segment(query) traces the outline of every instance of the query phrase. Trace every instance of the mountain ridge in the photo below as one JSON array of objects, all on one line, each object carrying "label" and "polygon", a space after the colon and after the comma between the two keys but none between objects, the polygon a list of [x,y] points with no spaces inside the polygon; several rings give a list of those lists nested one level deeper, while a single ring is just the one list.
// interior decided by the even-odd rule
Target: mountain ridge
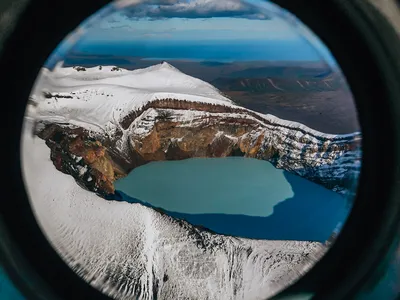
[{"label": "mountain ridge", "polygon": [[[37,121],[41,124],[38,133],[52,149],[52,157],[59,170],[70,173],[85,186],[97,192],[114,193],[113,181],[141,165],[154,160],[181,159],[196,157],[223,157],[240,153],[244,156],[268,160],[278,167],[309,179],[341,193],[348,193],[347,183],[357,174],[360,161],[361,134],[357,132],[345,135],[323,134],[299,123],[279,119],[273,116],[258,113],[234,104],[210,84],[186,75],[167,63],[163,63],[148,68],[132,71],[116,70],[109,66],[82,70],[78,68],[56,68],[55,73],[63,76],[53,78],[53,92],[47,92],[46,97],[35,107]],[[69,166],[75,164],[73,156],[82,156],[91,175],[98,179],[90,183],[82,180],[81,172],[76,168]],[[86,88],[82,87],[80,82],[65,80],[72,73],[74,78],[87,71],[89,75],[84,82]],[[137,88],[139,82],[132,82],[132,78],[138,79],[139,77],[156,78],[145,87]],[[90,76],[99,73],[112,73],[112,77],[88,80]],[[124,79],[120,85],[115,85],[116,74],[112,72],[122,73]],[[102,84],[92,85],[94,81]],[[171,77],[171,73],[178,78]]]},{"label": "mountain ridge", "polygon": [[[135,297],[146,299],[257,299],[272,295],[303,275],[328,249],[323,243],[307,241],[258,240],[219,235],[140,204],[104,200],[113,198],[114,189],[113,182],[126,175],[135,168],[152,161],[185,159],[195,157],[222,157],[237,155],[267,160],[277,167],[287,170],[347,196],[358,173],[361,155],[361,135],[358,131],[347,135],[325,134],[298,123],[255,112],[234,104],[214,87],[194,81],[166,65],[135,73],[144,75],[157,74],[156,79],[145,86],[129,81],[129,73],[110,66],[96,67],[96,75],[79,68],[58,71],[59,77],[44,69],[32,94],[23,135],[23,166],[29,194],[34,210],[46,234],[60,255],[73,270],[92,285],[110,296],[120,299]],[[172,72],[182,81],[172,82],[174,78],[160,79]],[[121,86],[114,83],[122,73],[125,78]]]}]

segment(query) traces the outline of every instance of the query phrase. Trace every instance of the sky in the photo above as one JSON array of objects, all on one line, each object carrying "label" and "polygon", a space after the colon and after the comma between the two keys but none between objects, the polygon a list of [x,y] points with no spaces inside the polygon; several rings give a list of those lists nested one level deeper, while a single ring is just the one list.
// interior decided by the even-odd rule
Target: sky
[{"label": "sky", "polygon": [[[265,47],[265,58],[268,59],[268,48],[274,49],[274,54],[270,58],[276,60],[280,48],[284,54],[282,58],[292,60],[315,60],[326,59],[330,63],[334,62],[330,52],[305,26],[289,13],[268,1],[255,0],[121,0],[106,7],[88,19],[59,46],[58,53],[71,49],[76,52],[112,52],[131,44],[152,45],[158,42],[159,47],[170,44],[191,45],[201,44],[214,45],[225,44],[228,52],[235,45],[247,45],[247,49],[254,47]],[[248,56],[250,61],[254,51],[249,51]]]}]

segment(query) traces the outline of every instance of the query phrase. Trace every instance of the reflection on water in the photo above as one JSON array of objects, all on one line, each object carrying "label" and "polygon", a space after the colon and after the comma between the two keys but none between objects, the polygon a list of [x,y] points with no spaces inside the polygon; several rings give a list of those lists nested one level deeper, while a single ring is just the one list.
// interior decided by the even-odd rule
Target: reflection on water
[{"label": "reflection on water", "polygon": [[139,202],[168,211],[169,215],[186,220],[195,225],[201,225],[218,233],[252,238],[265,239],[326,241],[339,223],[344,221],[348,213],[345,199],[340,195],[305,179],[274,167],[267,161],[246,158],[232,157],[220,159],[194,159],[151,163],[134,170],[128,176],[116,182],[116,187],[120,192],[121,200],[132,202]]},{"label": "reflection on water", "polygon": [[19,291],[13,284],[3,269],[0,264],[0,299],[3,300],[21,300],[25,299],[21,294]]}]

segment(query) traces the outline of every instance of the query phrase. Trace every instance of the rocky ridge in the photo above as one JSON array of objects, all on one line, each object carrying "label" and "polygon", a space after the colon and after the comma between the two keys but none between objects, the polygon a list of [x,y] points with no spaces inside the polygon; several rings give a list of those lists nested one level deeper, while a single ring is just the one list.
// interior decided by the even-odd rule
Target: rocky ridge
[{"label": "rocky ridge", "polygon": [[103,135],[70,125],[49,123],[39,127],[38,133],[52,150],[52,159],[57,169],[72,175],[84,186],[90,190],[107,194],[114,192],[113,182],[137,167],[152,161],[169,160],[178,160],[197,157],[215,157],[242,156],[266,160],[281,168],[299,175],[335,191],[344,193],[358,172],[361,155],[360,147],[361,136],[357,134],[329,138],[316,135],[300,128],[295,129],[284,125],[272,122],[261,115],[245,109],[224,107],[223,106],[170,99],[160,99],[149,103],[140,110],[132,112],[120,122],[121,128],[112,136]]},{"label": "rocky ridge", "polygon": [[135,168],[152,161],[169,160],[178,160],[197,157],[213,157],[242,156],[267,160],[277,167],[301,176],[343,194],[347,193],[352,187],[360,168],[361,152],[361,134],[334,135],[321,133],[298,123],[287,121],[240,107],[222,95],[215,87],[196,78],[188,76],[167,63],[132,71],[107,67],[78,70],[74,68],[56,68],[54,72],[42,71],[32,99],[38,101],[34,107],[37,123],[34,130],[51,149],[51,158],[58,170],[73,176],[81,186],[104,195],[114,193],[113,182]]}]

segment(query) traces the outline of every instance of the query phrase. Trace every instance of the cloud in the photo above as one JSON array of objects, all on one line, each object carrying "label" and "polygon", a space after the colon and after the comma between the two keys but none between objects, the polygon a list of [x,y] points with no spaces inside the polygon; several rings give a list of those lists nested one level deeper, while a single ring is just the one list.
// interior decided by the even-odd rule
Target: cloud
[{"label": "cloud", "polygon": [[158,38],[172,38],[172,35],[170,33],[164,32],[166,33],[146,33],[142,35],[142,37],[151,38],[153,37]]},{"label": "cloud", "polygon": [[100,21],[98,26],[102,29],[121,29],[123,28],[128,29],[132,29],[132,25],[130,20],[127,16],[120,14],[112,14],[111,16],[106,18],[104,22]]},{"label": "cloud", "polygon": [[130,6],[138,5],[139,4],[158,5],[172,5],[177,3],[177,0],[120,0],[116,1],[112,4],[117,8],[122,8]]},{"label": "cloud", "polygon": [[153,0],[149,1],[129,0],[124,1],[130,1],[131,5],[125,7],[123,12],[127,17],[135,19],[144,18],[154,19],[175,18],[201,18],[226,17],[252,19],[265,20],[272,19],[269,13],[260,10],[260,8],[246,1],[234,0],[194,0],[188,1],[182,0],[178,1],[170,0]]}]

